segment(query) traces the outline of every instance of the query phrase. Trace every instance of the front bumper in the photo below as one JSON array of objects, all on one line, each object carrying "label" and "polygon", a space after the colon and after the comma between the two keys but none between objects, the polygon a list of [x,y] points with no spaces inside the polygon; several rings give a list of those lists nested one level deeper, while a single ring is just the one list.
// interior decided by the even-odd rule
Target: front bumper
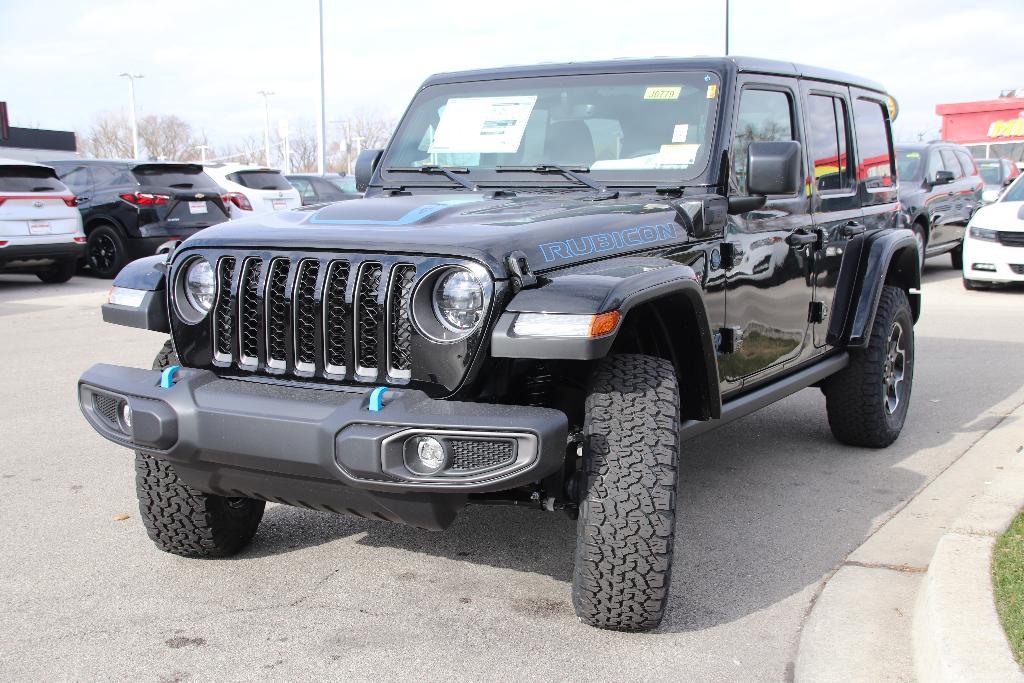
[{"label": "front bumper", "polygon": [[[161,388],[161,372],[100,364],[89,368],[78,381],[81,412],[97,432],[113,442],[172,462],[179,477],[195,489],[220,495],[249,497],[331,511],[370,516],[427,528],[445,528],[470,493],[506,490],[544,478],[564,465],[567,439],[567,418],[553,409],[435,400],[418,391],[394,390],[385,394],[383,407],[376,412],[370,410],[370,390],[346,387],[314,388],[221,378],[206,370],[180,369],[172,386]],[[461,471],[447,476],[421,477],[404,468],[404,440],[425,434],[475,443],[506,443],[511,459],[498,466]],[[127,426],[119,413],[125,402],[131,409],[131,426]]]},{"label": "front bumper", "polygon": [[[989,282],[1024,282],[1024,247],[1008,246],[995,242],[973,239],[969,235],[964,239],[963,262],[963,274],[966,279]],[[977,264],[994,268],[994,270],[980,270],[976,268]]]}]

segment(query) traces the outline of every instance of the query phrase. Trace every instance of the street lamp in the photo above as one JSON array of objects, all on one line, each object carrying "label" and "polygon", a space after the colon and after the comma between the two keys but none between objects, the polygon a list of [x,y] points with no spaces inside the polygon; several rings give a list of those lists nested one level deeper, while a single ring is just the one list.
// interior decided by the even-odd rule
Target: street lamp
[{"label": "street lamp", "polygon": [[725,0],[725,55],[728,57],[729,53],[729,0]]},{"label": "street lamp", "polygon": [[318,164],[318,172],[322,177],[326,170],[327,147],[326,130],[325,80],[324,79],[324,40],[323,17],[323,0],[319,0],[318,6],[319,28],[320,66],[320,110],[319,133]]},{"label": "street lamp", "polygon": [[271,164],[270,157],[271,153],[270,140],[270,125],[269,102],[269,97],[277,93],[271,91],[261,90],[256,93],[263,96],[265,105],[265,129],[264,133],[265,151],[265,163],[268,168]]},{"label": "street lamp", "polygon": [[206,163],[206,154],[210,147],[209,145],[199,145],[195,148],[200,151],[201,157],[201,163],[204,164]]},{"label": "street lamp", "polygon": [[144,75],[126,72],[119,74],[119,77],[127,77],[129,84],[130,117],[132,131],[133,151],[133,159],[138,159],[139,154],[138,149],[138,136],[134,88],[134,80],[143,78]]},{"label": "street lamp", "polygon": [[[364,138],[360,136],[353,136],[351,140],[355,142],[356,150],[355,157],[358,157],[362,150],[362,142]],[[354,159],[350,153],[348,163],[348,173],[351,174],[353,173],[353,167]]]}]

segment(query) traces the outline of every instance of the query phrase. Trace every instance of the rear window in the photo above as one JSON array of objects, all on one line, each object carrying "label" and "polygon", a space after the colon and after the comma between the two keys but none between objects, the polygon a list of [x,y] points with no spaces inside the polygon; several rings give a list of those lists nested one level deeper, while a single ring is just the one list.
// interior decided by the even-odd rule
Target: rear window
[{"label": "rear window", "polygon": [[292,187],[280,172],[272,171],[240,171],[226,175],[227,179],[250,189],[265,190],[289,190],[293,189]]},{"label": "rear window", "polygon": [[208,189],[217,190],[218,186],[208,175],[204,173],[202,167],[197,165],[144,165],[133,168],[133,173],[141,186],[181,189]]},{"label": "rear window", "polygon": [[347,175],[339,177],[327,177],[326,180],[344,192],[355,193],[357,192],[355,177],[351,175]]},{"label": "rear window", "polygon": [[23,192],[28,193],[41,192],[68,192],[67,188],[56,176],[55,172],[48,167],[26,166],[0,166],[0,192]]},{"label": "rear window", "polygon": [[864,99],[859,99],[854,102],[854,115],[859,155],[859,164],[857,168],[857,178],[869,189],[893,187],[893,169],[885,107],[880,103]]},{"label": "rear window", "polygon": [[993,185],[1001,184],[1003,180],[1002,177],[1002,163],[999,161],[982,161],[977,164],[979,168],[981,176],[986,184]]}]

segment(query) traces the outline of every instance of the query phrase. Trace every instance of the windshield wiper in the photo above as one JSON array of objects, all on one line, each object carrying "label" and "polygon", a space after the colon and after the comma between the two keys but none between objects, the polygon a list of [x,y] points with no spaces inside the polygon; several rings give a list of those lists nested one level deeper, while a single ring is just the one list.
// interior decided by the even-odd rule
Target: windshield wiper
[{"label": "windshield wiper", "polygon": [[474,184],[459,177],[455,173],[469,173],[468,167],[446,167],[435,165],[425,165],[423,166],[397,166],[384,169],[384,173],[397,172],[411,172],[441,174],[445,176],[453,182],[466,188],[474,191],[478,188]]},{"label": "windshield wiper", "polygon": [[579,175],[579,173],[590,173],[590,168],[585,166],[571,167],[571,168],[553,164],[542,164],[533,166],[497,166],[494,171],[499,172],[532,172],[550,174],[555,172],[580,184],[600,192],[604,192],[606,188]]}]

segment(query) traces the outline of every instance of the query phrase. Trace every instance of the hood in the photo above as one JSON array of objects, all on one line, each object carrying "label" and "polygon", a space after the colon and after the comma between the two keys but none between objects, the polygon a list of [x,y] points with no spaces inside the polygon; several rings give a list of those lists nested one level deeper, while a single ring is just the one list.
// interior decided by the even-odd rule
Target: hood
[{"label": "hood", "polygon": [[373,197],[247,218],[206,229],[185,241],[184,248],[203,246],[425,254],[466,257],[482,262],[499,278],[506,276],[506,258],[511,252],[522,251],[534,273],[612,255],[626,254],[690,239],[690,218],[701,205],[701,199],[669,199],[653,194],[627,196],[614,199],[596,199],[592,192],[508,196],[474,193]]},{"label": "hood", "polygon": [[972,217],[971,225],[976,227],[1008,231],[1024,231],[1024,202],[1013,202],[999,201],[980,208]]}]

